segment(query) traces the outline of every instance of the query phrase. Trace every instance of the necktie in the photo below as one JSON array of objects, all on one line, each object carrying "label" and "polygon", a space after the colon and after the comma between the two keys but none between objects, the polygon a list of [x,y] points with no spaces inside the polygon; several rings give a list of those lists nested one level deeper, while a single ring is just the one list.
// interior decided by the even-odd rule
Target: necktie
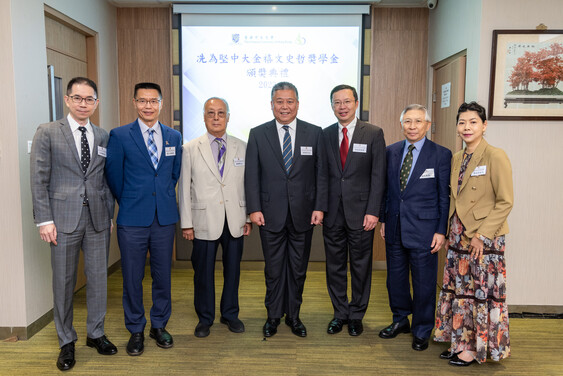
[{"label": "necktie", "polygon": [[86,135],[86,128],[83,126],[79,126],[78,128],[81,132],[82,133],[81,138],[81,164],[83,172],[85,174],[87,170],[90,162],[90,150],[88,142]]},{"label": "necktie", "polygon": [[217,142],[218,146],[218,167],[221,177],[223,176],[224,167],[225,161],[226,148],[222,141],[224,141],[220,138],[215,138],[214,142]]},{"label": "necktie", "polygon": [[281,127],[285,130],[285,132],[283,140],[283,148],[282,152],[284,164],[285,169],[287,174],[289,174],[289,171],[292,165],[292,153],[291,136],[289,132],[289,126],[285,125]]},{"label": "necktie", "polygon": [[340,155],[342,167],[344,169],[349,148],[349,145],[347,133],[347,128],[343,127],[342,129],[343,137],[340,147]]},{"label": "necktie", "polygon": [[413,144],[409,145],[408,151],[405,157],[401,168],[400,175],[400,188],[403,192],[406,187],[413,161],[413,156],[412,152],[415,147]]},{"label": "necktie", "polygon": [[154,139],[154,134],[155,130],[153,129],[149,129],[148,143],[148,147],[149,155],[153,164],[153,165],[156,170],[158,163],[157,148]]}]

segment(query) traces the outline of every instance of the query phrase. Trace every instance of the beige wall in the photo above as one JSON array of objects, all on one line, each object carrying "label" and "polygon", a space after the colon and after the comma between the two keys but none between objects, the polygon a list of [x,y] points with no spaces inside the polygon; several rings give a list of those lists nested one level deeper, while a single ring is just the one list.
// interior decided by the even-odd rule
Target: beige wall
[{"label": "beige wall", "polygon": [[[563,133],[563,122],[531,121],[489,121],[486,137],[491,144],[504,149],[510,158],[513,169],[515,204],[508,220],[511,233],[507,237],[508,303],[514,305],[563,306],[563,274],[559,271],[563,261],[562,252],[558,237],[561,225],[563,173],[554,162],[561,159],[562,151],[555,143]],[[540,23],[546,24],[549,28],[560,29],[563,4],[560,0],[498,0],[492,1],[470,0],[440,0],[438,7],[430,14],[429,63],[433,64],[464,48],[468,50],[466,101],[475,100],[488,108],[492,33],[493,29],[534,29]]]},{"label": "beige wall", "polygon": [[[0,143],[0,170],[3,182],[14,182],[0,185],[0,196],[5,198],[0,229],[3,241],[0,251],[1,262],[0,271],[0,297],[2,302],[0,310],[0,327],[22,327],[28,326],[52,308],[50,253],[48,245],[40,241],[36,227],[33,222],[29,177],[29,155],[27,151],[27,142],[32,139],[38,124],[48,121],[48,108],[44,11],[44,3],[90,28],[98,32],[98,79],[100,103],[99,109],[101,126],[108,130],[119,123],[117,78],[116,9],[104,1],[82,1],[79,6],[73,0],[12,0],[1,2],[1,20],[3,55],[0,61],[3,105],[8,107],[8,114],[2,118],[2,135]],[[110,256],[110,264],[119,259],[118,251],[114,247]]]}]

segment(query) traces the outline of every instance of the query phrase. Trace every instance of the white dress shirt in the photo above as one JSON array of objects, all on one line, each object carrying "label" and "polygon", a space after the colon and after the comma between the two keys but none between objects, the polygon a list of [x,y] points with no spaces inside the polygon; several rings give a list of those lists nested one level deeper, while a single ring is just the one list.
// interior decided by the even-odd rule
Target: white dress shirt
[{"label": "white dress shirt", "polygon": [[[292,155],[294,155],[295,140],[296,130],[296,119],[294,119],[291,123],[287,124],[285,124],[289,126],[289,133],[291,137],[291,141]],[[285,126],[276,120],[276,125],[278,132],[281,150],[283,151],[283,141],[285,133],[285,130],[281,127]]]}]

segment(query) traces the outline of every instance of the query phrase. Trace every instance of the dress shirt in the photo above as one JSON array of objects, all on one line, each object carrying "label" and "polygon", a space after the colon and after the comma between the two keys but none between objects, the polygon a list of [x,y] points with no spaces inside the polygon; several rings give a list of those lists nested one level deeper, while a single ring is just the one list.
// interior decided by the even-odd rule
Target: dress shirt
[{"label": "dress shirt", "polygon": [[[211,149],[214,159],[215,162],[218,163],[219,150],[219,146],[215,140],[217,138],[209,133],[207,133],[209,140],[211,148]],[[227,135],[225,132],[221,137],[218,137],[218,138],[222,139],[223,146],[224,144],[226,149],[227,147]]]},{"label": "dress shirt", "polygon": [[[296,124],[296,119],[294,119],[291,123],[287,124],[285,124],[289,126],[289,133],[291,137],[292,152],[292,156],[296,155],[294,150],[295,146]],[[278,132],[281,150],[283,151],[283,141],[285,133],[285,131],[282,127],[285,125],[280,123],[276,120],[276,124]]]},{"label": "dress shirt", "polygon": [[[78,128],[81,126],[70,114],[66,116],[71,129],[72,134],[74,138],[78,154],[80,157],[82,154],[82,149],[81,142],[82,132]],[[91,123],[88,118],[87,124],[83,126],[86,128],[86,136],[89,146],[91,160],[93,155],[93,151],[94,137]]]},{"label": "dress shirt", "polygon": [[[411,168],[407,181],[407,184],[410,179],[411,175],[413,169],[416,164],[420,151],[423,146],[426,139],[426,137],[423,137],[422,139],[414,143],[415,148],[412,150],[413,160]],[[405,141],[403,151],[401,166],[407,153],[408,153],[408,148],[410,144],[406,139]]]},{"label": "dress shirt", "polygon": [[[347,127],[348,146],[350,147],[352,139],[356,124],[357,124],[357,118],[355,118],[347,125],[346,129]],[[344,128],[341,123],[338,123],[339,133],[339,138],[338,145],[340,148],[341,142],[342,144],[343,134],[342,129]]]},{"label": "dress shirt", "polygon": [[152,128],[150,128],[138,118],[138,121],[143,138],[148,151],[148,145],[149,129],[154,129],[155,131],[153,135],[155,144],[157,148],[157,153],[159,162],[161,157],[163,146],[163,142],[162,129],[158,121],[154,124]]}]

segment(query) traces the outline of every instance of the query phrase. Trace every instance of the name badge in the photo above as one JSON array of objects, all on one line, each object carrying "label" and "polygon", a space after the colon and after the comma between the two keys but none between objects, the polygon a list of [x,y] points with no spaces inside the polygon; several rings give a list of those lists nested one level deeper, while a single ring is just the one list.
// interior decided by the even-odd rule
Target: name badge
[{"label": "name badge", "polygon": [[171,147],[165,147],[165,156],[175,156],[176,154],[176,148],[173,146],[169,146]]},{"label": "name badge", "polygon": [[307,155],[312,156],[313,154],[313,147],[311,146],[301,146],[301,155]]},{"label": "name badge", "polygon": [[107,149],[105,147],[99,146],[98,147],[98,155],[105,158],[106,156],[107,158]]},{"label": "name badge", "polygon": [[434,168],[429,168],[424,171],[424,173],[420,176],[420,180],[421,179],[435,178]]},{"label": "name badge", "polygon": [[485,165],[481,166],[479,166],[475,168],[475,169],[471,174],[472,178],[474,176],[481,176],[486,175],[486,170],[487,166]]},{"label": "name badge", "polygon": [[367,151],[367,144],[358,144],[354,143],[353,146],[353,152],[364,153],[368,152]]},{"label": "name badge", "polygon": [[245,162],[243,158],[234,158],[234,166],[237,167],[241,167],[245,166]]}]

